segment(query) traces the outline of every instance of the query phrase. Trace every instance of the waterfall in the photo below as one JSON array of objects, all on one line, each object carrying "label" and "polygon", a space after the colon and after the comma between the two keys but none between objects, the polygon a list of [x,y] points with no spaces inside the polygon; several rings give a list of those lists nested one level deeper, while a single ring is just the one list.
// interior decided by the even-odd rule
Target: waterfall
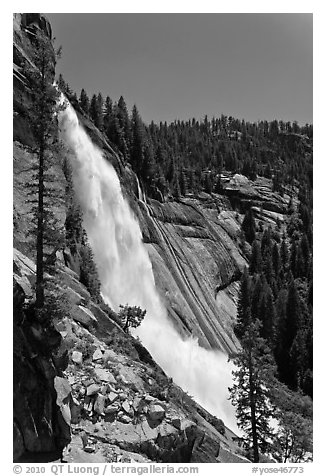
[{"label": "waterfall", "polygon": [[145,319],[135,333],[158,363],[173,380],[207,410],[223,420],[227,426],[233,430],[237,429],[232,405],[228,400],[228,387],[232,385],[231,366],[225,354],[202,348],[194,338],[183,339],[174,327],[168,317],[155,286],[151,263],[143,241],[139,225],[122,193],[118,176],[110,163],[104,159],[101,152],[92,142],[80,124],[73,108],[68,104],[66,109],[60,113],[59,119],[62,138],[68,148],[73,174],[74,189],[83,213],[83,222],[95,259],[99,273],[103,298],[113,309],[118,310],[120,304],[136,305],[147,311]]}]

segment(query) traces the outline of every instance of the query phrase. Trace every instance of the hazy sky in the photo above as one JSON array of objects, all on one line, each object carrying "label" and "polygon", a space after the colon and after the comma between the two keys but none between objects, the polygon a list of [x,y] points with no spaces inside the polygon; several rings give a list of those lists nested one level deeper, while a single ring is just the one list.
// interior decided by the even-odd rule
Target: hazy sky
[{"label": "hazy sky", "polygon": [[312,14],[263,14],[224,14],[220,13],[204,14],[95,14],[46,14],[51,22],[57,45],[63,45],[63,54],[57,69],[78,95],[83,86],[90,95],[99,91],[117,101],[122,94],[130,110],[135,102],[144,121],[171,121],[175,119],[202,118],[206,113],[209,118],[223,114],[254,121],[261,119],[297,120],[301,124],[312,121],[313,97],[313,47]]}]

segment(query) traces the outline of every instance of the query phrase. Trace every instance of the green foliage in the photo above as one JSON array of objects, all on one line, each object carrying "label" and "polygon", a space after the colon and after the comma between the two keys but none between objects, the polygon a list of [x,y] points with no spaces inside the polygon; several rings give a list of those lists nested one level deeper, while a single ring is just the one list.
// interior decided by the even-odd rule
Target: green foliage
[{"label": "green foliage", "polygon": [[52,42],[42,31],[38,31],[33,38],[33,48],[31,52],[31,62],[25,61],[23,65],[23,71],[28,89],[29,97],[28,115],[30,128],[34,139],[33,151],[37,159],[37,163],[33,167],[34,172],[33,181],[29,185],[30,200],[34,205],[32,209],[33,216],[31,222],[35,224],[36,246],[36,306],[40,312],[45,305],[45,281],[44,277],[46,256],[46,246],[53,249],[55,245],[59,246],[62,236],[53,212],[53,208],[58,196],[58,189],[54,186],[53,166],[58,156],[58,133],[57,114],[61,108],[58,103],[59,92],[53,84],[55,70],[56,56]]},{"label": "green foliage", "polygon": [[242,278],[237,309],[237,319],[236,324],[234,330],[237,337],[241,339],[244,334],[247,327],[251,321],[251,299],[252,283],[247,268],[245,268]]},{"label": "green foliage", "polygon": [[130,357],[134,360],[139,360],[139,356],[134,344],[135,340],[129,334],[117,329],[113,329],[109,337],[103,340],[112,350],[118,353],[122,353]]},{"label": "green foliage", "polygon": [[[310,262],[311,258],[309,240],[300,234],[299,223],[291,218],[294,227],[291,231],[292,235],[291,257],[288,252],[288,236],[284,235],[281,244],[278,236],[268,229],[263,232],[261,244],[256,239],[253,243],[249,269],[251,276],[246,269],[242,279],[238,304],[238,314],[235,330],[243,349],[235,359],[238,369],[234,374],[235,383],[231,391],[232,402],[236,407],[238,423],[245,433],[245,444],[250,459],[258,461],[260,452],[271,452],[278,462],[296,462],[309,461],[312,457],[312,415],[310,398],[292,390],[301,390],[312,396],[312,307],[311,292],[305,266],[298,266],[298,247]],[[270,423],[272,417],[277,420],[276,431],[271,431]],[[291,268],[295,270],[298,277],[294,279]],[[281,383],[278,379],[285,383],[291,390]]]},{"label": "green foliage", "polygon": [[82,88],[79,99],[79,104],[81,108],[87,116],[89,114],[90,104],[88,96],[84,88],[83,90]]},{"label": "green foliage", "polygon": [[79,340],[74,347],[74,350],[81,352],[83,355],[83,359],[84,361],[92,359],[93,354],[97,347],[94,343],[94,340],[92,336],[86,335],[84,335],[82,340]]},{"label": "green foliage", "polygon": [[102,300],[100,290],[100,283],[97,268],[94,259],[93,253],[87,241],[84,241],[84,244],[81,245],[79,249],[80,269],[80,282],[85,285],[90,294],[95,302],[101,302]]},{"label": "green foliage", "polygon": [[244,445],[248,452],[250,459],[255,462],[259,462],[259,452],[266,452],[269,448],[272,433],[270,425],[270,420],[273,415],[273,409],[269,401],[270,395],[270,386],[275,379],[276,369],[269,349],[266,344],[266,341],[259,336],[261,324],[257,320],[250,323],[247,327],[241,339],[242,349],[233,360],[237,370],[232,371],[234,381],[234,385],[230,390],[230,398],[232,403],[236,409],[236,415],[239,427],[243,430],[244,436]]},{"label": "green foliage", "polygon": [[252,244],[252,251],[249,270],[251,274],[260,273],[262,269],[262,257],[261,252],[260,243],[255,239]]},{"label": "green foliage", "polygon": [[[98,94],[93,96],[93,103],[91,116],[96,126],[103,130],[109,139],[119,150],[126,160],[130,160],[133,167],[149,197],[157,198],[157,187],[152,184],[163,174],[167,184],[163,199],[170,194],[179,198],[182,184],[177,185],[181,178],[176,175],[182,170],[187,170],[188,193],[196,194],[203,190],[211,194],[211,187],[219,192],[221,184],[219,178],[221,171],[226,170],[244,174],[254,181],[259,174],[273,180],[273,190],[283,195],[289,184],[293,195],[296,182],[303,185],[302,197],[307,197],[306,188],[312,190],[312,148],[313,130],[312,125],[300,126],[275,120],[270,122],[260,121],[253,123],[222,115],[219,119],[214,117],[210,120],[206,117],[200,121],[193,119],[186,121],[175,120],[169,124],[165,122],[144,124],[138,111],[133,110],[129,117],[125,99],[121,97],[114,105],[108,96],[105,101],[103,122],[99,121]],[[151,151],[151,173],[147,173],[144,155],[146,147]],[[302,220],[311,221],[309,209],[301,208]],[[175,170],[171,174],[171,161]]]},{"label": "green foliage", "polygon": [[60,279],[55,273],[55,275],[48,277],[46,281],[45,292],[45,303],[41,310],[37,310],[38,320],[44,324],[52,322],[57,322],[65,318],[65,317],[69,317],[71,309],[71,303],[67,297],[66,290],[60,286]]},{"label": "green foliage", "polygon": [[252,244],[255,238],[256,232],[256,228],[255,221],[252,210],[250,207],[245,214],[241,227],[244,232],[246,240],[248,243]]},{"label": "green foliage", "polygon": [[101,93],[97,93],[99,95],[93,94],[90,104],[89,109],[89,114],[95,125],[97,127],[101,130],[103,127],[103,99]]},{"label": "green foliage", "polygon": [[118,318],[122,325],[125,332],[128,334],[130,327],[136,328],[140,325],[146,314],[146,310],[142,310],[139,306],[133,306],[123,305],[125,306],[120,305],[121,309],[118,314]]},{"label": "green foliage", "polygon": [[304,397],[300,394],[291,391],[283,385],[279,384],[274,387],[271,398],[275,409],[274,417],[278,422],[278,426],[273,438],[272,453],[274,458],[279,462],[291,462],[295,463],[311,461],[313,448],[312,443],[312,401],[308,396]]},{"label": "green foliage", "polygon": [[97,269],[92,251],[88,243],[86,232],[83,227],[82,217],[82,213],[74,194],[71,168],[67,160],[64,163],[64,172],[67,184],[66,189],[66,219],[65,223],[66,239],[66,245],[70,248],[72,255],[78,259],[79,265],[79,278],[82,284],[84,284],[95,302],[101,303],[102,299],[100,291],[100,282]]}]

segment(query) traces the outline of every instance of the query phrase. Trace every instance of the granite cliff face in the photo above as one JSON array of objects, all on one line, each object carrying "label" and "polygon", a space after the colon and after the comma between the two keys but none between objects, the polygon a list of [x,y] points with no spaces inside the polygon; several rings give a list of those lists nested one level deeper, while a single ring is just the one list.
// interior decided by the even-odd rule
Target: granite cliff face
[{"label": "granite cliff face", "polygon": [[233,331],[239,286],[242,272],[247,263],[247,257],[251,247],[242,240],[241,225],[245,211],[249,206],[253,206],[254,213],[261,226],[282,226],[286,212],[289,196],[282,197],[272,192],[272,185],[270,180],[259,178],[254,182],[249,181],[246,177],[238,175],[232,176],[224,176],[225,186],[223,195],[202,193],[197,197],[182,198],[177,202],[160,203],[154,200],[138,201],[137,215],[141,224],[144,239],[150,255],[157,284],[174,323],[182,334],[196,336],[202,346],[216,348],[228,353],[234,352],[239,345]]},{"label": "granite cliff face", "polygon": [[[27,185],[31,179],[30,165],[35,158],[31,149],[33,141],[28,126],[27,97],[21,67],[22,59],[28,59],[34,30],[40,28],[51,38],[51,26],[43,15],[36,14],[14,14],[14,244],[16,249],[14,257],[14,459],[27,458],[26,454],[47,453],[49,461],[55,459],[60,448],[71,441],[70,461],[111,461],[122,460],[195,462],[242,461],[241,450],[233,441],[234,435],[202,408],[188,401],[182,390],[172,385],[159,367],[140,344],[128,337],[108,313],[92,300],[87,290],[79,281],[68,249],[53,254],[59,268],[62,289],[69,304],[67,316],[49,329],[42,329],[28,312],[34,294],[35,270],[33,244],[30,239],[31,223],[28,217],[30,210],[27,200]],[[202,347],[221,350],[227,354],[235,352],[239,344],[233,332],[240,278],[250,250],[241,233],[242,214],[252,204],[257,218],[264,225],[281,226],[287,210],[288,197],[272,193],[271,181],[258,178],[254,183],[241,176],[224,175],[224,191],[220,194],[202,194],[164,202],[146,199],[141,191],[136,177],[122,157],[116,154],[106,139],[87,118],[77,111],[81,123],[89,136],[116,170],[120,180],[123,193],[139,222],[146,247],[152,263],[156,286],[167,309],[170,318],[181,335],[196,337]],[[55,171],[58,189],[65,187],[65,180],[59,165]],[[64,223],[66,214],[63,206],[54,210],[59,222]],[[145,435],[139,440],[140,431]]]}]

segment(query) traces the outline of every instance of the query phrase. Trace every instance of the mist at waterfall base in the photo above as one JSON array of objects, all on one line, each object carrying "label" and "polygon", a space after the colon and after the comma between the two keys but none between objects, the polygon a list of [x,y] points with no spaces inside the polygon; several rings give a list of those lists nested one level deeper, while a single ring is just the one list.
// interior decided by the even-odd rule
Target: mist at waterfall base
[{"label": "mist at waterfall base", "polygon": [[222,419],[230,429],[237,431],[234,409],[228,399],[228,388],[232,385],[231,364],[223,353],[202,348],[194,338],[183,339],[172,324],[156,290],[151,263],[146,249],[143,243],[139,225],[132,213],[127,202],[123,197],[118,176],[110,163],[104,159],[101,152],[92,142],[80,124],[73,108],[69,104],[66,109],[60,113],[60,126],[62,138],[68,148],[73,178],[74,190],[83,213],[83,221],[99,273],[103,298],[117,312],[120,304],[136,305],[146,310],[146,317],[135,333],[168,376],[201,405],[211,413]]}]

